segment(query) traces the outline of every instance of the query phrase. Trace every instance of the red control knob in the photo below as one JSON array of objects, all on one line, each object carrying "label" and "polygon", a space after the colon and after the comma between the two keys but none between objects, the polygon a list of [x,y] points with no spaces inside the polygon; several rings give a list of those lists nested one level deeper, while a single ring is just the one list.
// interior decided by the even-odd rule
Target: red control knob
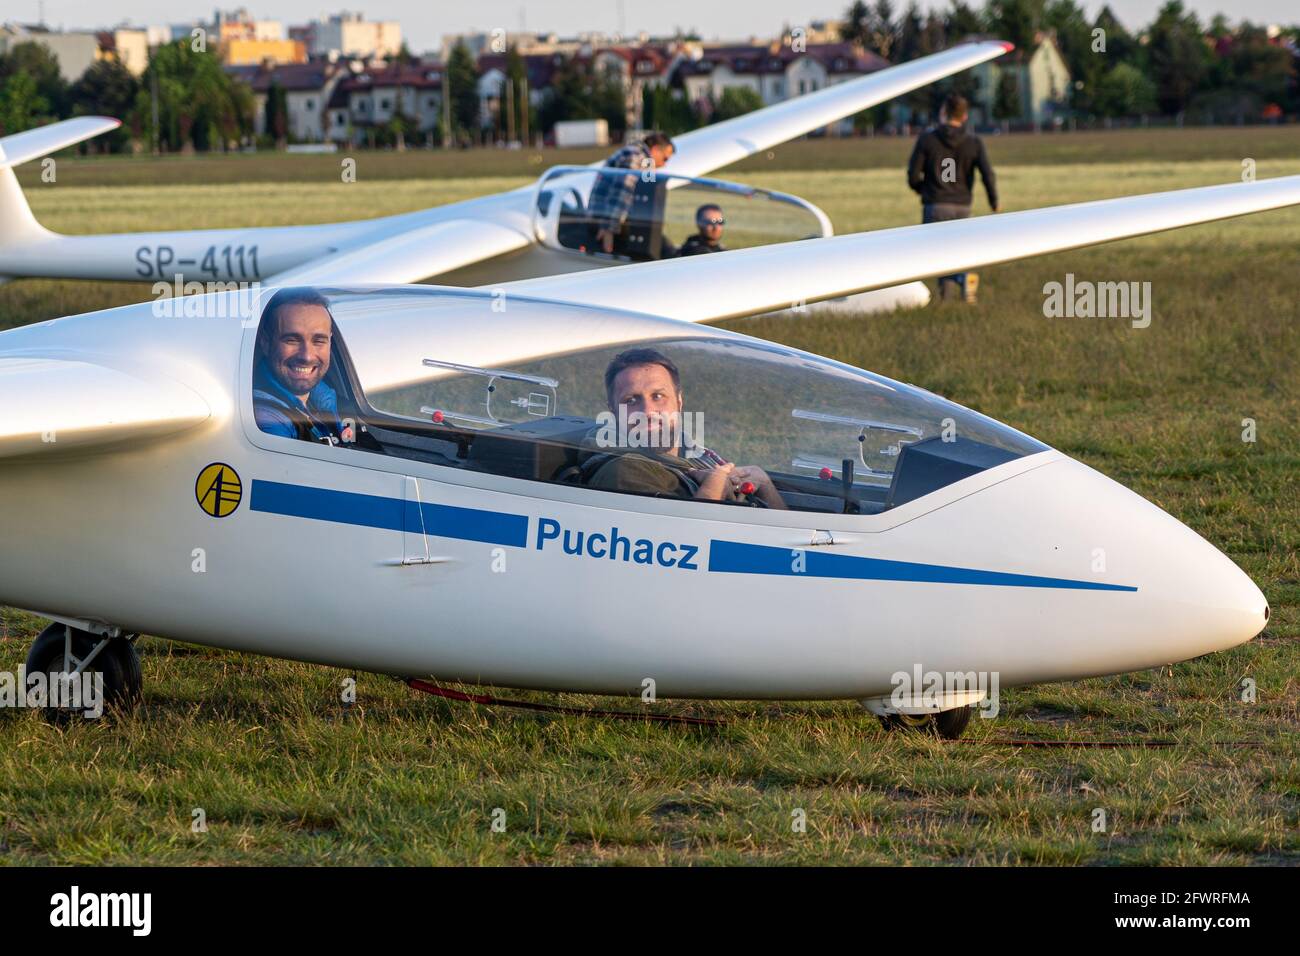
[{"label": "red control knob", "polygon": [[444,422],[444,413],[440,410],[435,410],[432,415],[432,421],[436,424],[440,424]]},{"label": "red control knob", "polygon": [[819,478],[822,480],[831,480],[833,477],[833,471],[828,467],[823,467],[819,473]]},{"label": "red control knob", "polygon": [[740,492],[744,495],[748,496],[754,494],[756,487],[754,483],[750,481],[745,481],[740,487]]}]

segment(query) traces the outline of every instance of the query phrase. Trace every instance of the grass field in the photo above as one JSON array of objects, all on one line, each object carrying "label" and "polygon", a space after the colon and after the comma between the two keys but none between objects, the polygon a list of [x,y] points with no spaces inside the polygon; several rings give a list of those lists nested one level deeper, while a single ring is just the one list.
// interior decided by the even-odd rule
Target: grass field
[{"label": "grass field", "polygon": [[[326,182],[339,180],[340,162],[346,155],[356,159],[359,180],[457,179],[490,176],[535,177],[553,165],[583,164],[604,159],[609,149],[532,150],[480,149],[472,152],[413,149],[403,151],[344,151],[331,155],[294,155],[271,152],[249,154],[177,155],[155,160],[124,156],[77,157],[71,150],[59,155],[56,184],[77,186],[273,182]],[[1169,129],[1091,131],[1062,134],[1018,133],[986,137],[993,160],[1002,165],[1037,165],[1061,162],[1185,161],[1296,158],[1300,155],[1300,126],[1221,127],[1184,131]],[[760,171],[898,169],[905,164],[915,139],[910,136],[801,139],[757,154],[723,171],[726,176],[744,181]],[[22,185],[46,189],[40,163],[18,168]]]},{"label": "grass field", "polygon": [[[343,672],[142,638],[147,701],[134,715],[57,729],[23,712],[0,711],[0,863],[460,863],[1279,864],[1300,862],[1300,349],[1296,281],[1300,210],[1289,210],[986,270],[979,306],[940,305],[894,316],[740,320],[727,325],[911,381],[1014,425],[1134,488],[1224,549],[1263,589],[1274,611],[1267,631],[1247,646],[1166,669],[1074,683],[1003,690],[1000,718],[974,721],[960,744],[887,734],[853,703],[676,703],[663,708],[730,719],[724,729],[698,730],[524,714],[421,698],[387,678],[362,674],[355,708],[338,703]],[[89,161],[30,193],[36,214],[52,228],[76,232],[317,221],[408,210],[516,186],[536,173],[473,164],[483,175],[370,181],[343,186],[329,173],[281,182],[300,159],[268,158],[249,181],[232,172],[254,157],[216,161]],[[1300,130],[1146,132],[1002,138],[991,144],[1008,210],[1234,180],[1244,156],[1258,159],[1260,177],[1300,173]],[[844,142],[798,143],[732,177],[802,195],[826,209],[841,233],[911,223],[918,213],[896,167],[908,144],[876,140],[855,165]],[[1154,317],[1146,330],[1115,319],[1044,319],[1042,286],[1070,272],[1080,279],[1151,281]],[[147,298],[146,286],[22,280],[0,288],[0,328]],[[1177,740],[1173,749],[1015,749],[996,742],[1010,738]],[[0,610],[0,670],[17,670],[42,620]],[[1242,703],[1237,688],[1247,676],[1258,684],[1258,702]],[[1242,442],[1242,419],[1257,421],[1258,441]],[[1107,810],[1108,832],[1091,832],[1096,807]],[[207,833],[190,829],[195,808],[206,813]],[[493,809],[505,810],[505,832],[492,832]],[[791,828],[796,810],[806,812],[806,833]],[[567,704],[609,704],[569,695]]]}]

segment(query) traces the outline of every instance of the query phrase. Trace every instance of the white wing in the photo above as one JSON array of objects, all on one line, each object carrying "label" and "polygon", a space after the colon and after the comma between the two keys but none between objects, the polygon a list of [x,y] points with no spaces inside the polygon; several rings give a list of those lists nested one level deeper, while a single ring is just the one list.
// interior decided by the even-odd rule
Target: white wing
[{"label": "white wing", "polygon": [[404,284],[444,273],[529,246],[531,239],[519,231],[493,222],[456,219],[406,230],[375,242],[346,249],[271,277],[269,284],[280,285],[329,284]]},{"label": "white wing", "polygon": [[211,417],[211,410],[203,398],[187,386],[155,374],[144,375],[85,360],[45,357],[0,357],[0,406],[7,411],[0,418],[0,458],[83,451],[91,447],[132,443],[165,436],[199,424]]},{"label": "white wing", "polygon": [[965,44],[865,76],[785,101],[729,120],[673,137],[676,149],[673,157],[663,168],[664,172],[688,176],[700,176],[874,106],[994,58],[1014,48],[1010,42],[984,41]]},{"label": "white wing", "polygon": [[[1003,54],[1014,46],[998,40],[966,44],[755,111],[747,115],[675,137],[676,155],[664,168],[666,172],[696,177]],[[433,277],[529,246],[532,242],[527,233],[485,220],[463,219],[417,227],[369,244],[355,246],[270,278],[275,285],[326,283],[407,283]],[[532,193],[524,189],[520,199],[530,202]]]},{"label": "white wing", "polygon": [[699,322],[756,314],[930,277],[1187,226],[1300,204],[1300,175],[1269,180],[1204,187],[781,244],[509,283],[504,288],[521,294],[641,312]]},{"label": "white wing", "polygon": [[32,160],[117,128],[122,124],[119,120],[96,116],[84,116],[58,122],[45,126],[6,136],[0,139],[0,169],[6,169]]},{"label": "white wing", "polygon": [[[334,253],[267,278],[273,284],[407,283],[424,280],[531,246],[530,230],[532,191],[526,188],[499,196],[485,208],[447,213],[458,218],[391,217],[402,220],[347,244]],[[968,44],[826,88],[676,138],[677,152],[665,171],[696,177],[998,56],[1012,47],[1008,42],[988,41]],[[118,120],[102,117],[80,117],[0,139],[0,247],[19,248],[40,239],[54,239],[36,222],[9,167],[25,162],[120,126]],[[25,274],[19,266],[11,274]]]}]

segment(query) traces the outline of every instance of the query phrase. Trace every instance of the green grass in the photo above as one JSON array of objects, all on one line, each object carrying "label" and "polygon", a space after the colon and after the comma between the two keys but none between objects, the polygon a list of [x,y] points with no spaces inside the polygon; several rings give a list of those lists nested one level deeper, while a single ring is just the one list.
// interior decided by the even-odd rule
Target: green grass
[{"label": "green grass", "polygon": [[[1300,859],[1300,388],[1300,342],[1294,280],[1300,211],[1285,211],[986,270],[979,306],[941,305],[895,316],[741,320],[727,325],[917,383],[1023,429],[1136,489],[1225,550],[1265,590],[1274,611],[1268,630],[1246,646],[1165,669],[1073,683],[1002,690],[1003,713],[994,721],[975,720],[961,745],[886,734],[853,703],[662,703],[661,710],[728,717],[726,728],[702,730],[526,714],[424,698],[385,678],[361,674],[356,707],[338,702],[345,672],[142,638],[147,700],[134,715],[56,729],[27,713],[0,712],[0,863],[458,863],[1293,864]],[[354,218],[490,192],[524,179],[499,176],[330,186],[302,183],[98,188],[66,184],[32,192],[37,214],[55,229],[90,231]],[[1215,154],[1226,131],[1182,133],[1177,150],[1198,160],[1138,159],[1162,133],[1107,134],[1120,161],[1030,162],[1032,151],[1001,169],[1008,209],[1234,180],[1240,168],[1232,153]],[[792,191],[824,206],[841,232],[914,222],[917,210],[896,169],[789,169],[749,175],[756,184]],[[1139,331],[1120,320],[1044,319],[1042,285],[1072,271],[1080,278],[1151,281],[1155,316]],[[0,288],[0,328],[139,299],[147,286],[22,280]],[[1175,749],[1018,750],[993,743],[1019,734],[1059,739],[1175,739]],[[16,670],[43,621],[17,611],[0,611],[0,669]],[[1260,151],[1260,177],[1300,172],[1300,150],[1268,161]],[[1244,676],[1257,681],[1258,703],[1241,703],[1236,690]],[[1239,440],[1244,417],[1257,420],[1258,442]],[[1092,833],[1092,810],[1106,809],[1108,833]],[[207,833],[191,832],[193,809],[206,811]],[[493,808],[505,810],[505,833],[491,832]],[[792,812],[806,811],[806,833],[792,831]],[[820,143],[830,166],[845,144]],[[610,702],[568,695],[563,703],[608,706]]]},{"label": "green grass", "polygon": [[[57,184],[73,186],[275,182],[338,182],[343,157],[356,158],[359,181],[478,178],[485,176],[519,176],[533,179],[551,165],[585,164],[603,159],[611,149],[478,149],[471,152],[413,149],[400,153],[389,150],[343,150],[331,155],[296,155],[272,152],[244,154],[79,157],[71,150],[58,156]],[[1068,134],[1019,133],[984,136],[993,161],[1001,165],[1128,162],[1224,160],[1300,158],[1300,126],[1260,126],[1077,132]],[[913,145],[914,137],[882,135],[870,138],[818,139],[799,140],[759,153],[722,172],[726,177],[744,180],[758,171],[902,169]],[[40,164],[29,164],[16,171],[24,187],[46,189]]]}]

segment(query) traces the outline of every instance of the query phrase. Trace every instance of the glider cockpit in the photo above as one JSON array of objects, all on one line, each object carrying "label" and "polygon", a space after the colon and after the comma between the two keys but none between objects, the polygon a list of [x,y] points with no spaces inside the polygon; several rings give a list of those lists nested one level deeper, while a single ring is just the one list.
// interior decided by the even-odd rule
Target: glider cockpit
[{"label": "glider cockpit", "polygon": [[[570,166],[550,168],[538,181],[534,206],[534,232],[539,244],[554,251],[615,261],[653,261],[701,251],[721,251],[830,236],[834,232],[825,213],[812,204],[793,195],[717,180],[619,168]],[[610,241],[602,241],[602,230],[608,230]]]},{"label": "glider cockpit", "polygon": [[[841,514],[876,514],[996,465],[1047,447],[1014,430],[928,392],[823,358],[720,330],[645,316],[480,292],[409,288],[378,290],[320,290],[336,328],[325,384],[336,400],[341,441],[327,442],[330,456],[377,454],[499,476],[659,497],[693,498],[731,504]],[[629,355],[637,366],[666,359],[675,381],[664,385],[667,412],[652,417],[629,409],[609,385],[610,364]],[[765,495],[742,485],[711,499],[701,490],[709,469],[723,462],[761,471],[772,487]],[[260,442],[292,440],[263,433]]]}]

